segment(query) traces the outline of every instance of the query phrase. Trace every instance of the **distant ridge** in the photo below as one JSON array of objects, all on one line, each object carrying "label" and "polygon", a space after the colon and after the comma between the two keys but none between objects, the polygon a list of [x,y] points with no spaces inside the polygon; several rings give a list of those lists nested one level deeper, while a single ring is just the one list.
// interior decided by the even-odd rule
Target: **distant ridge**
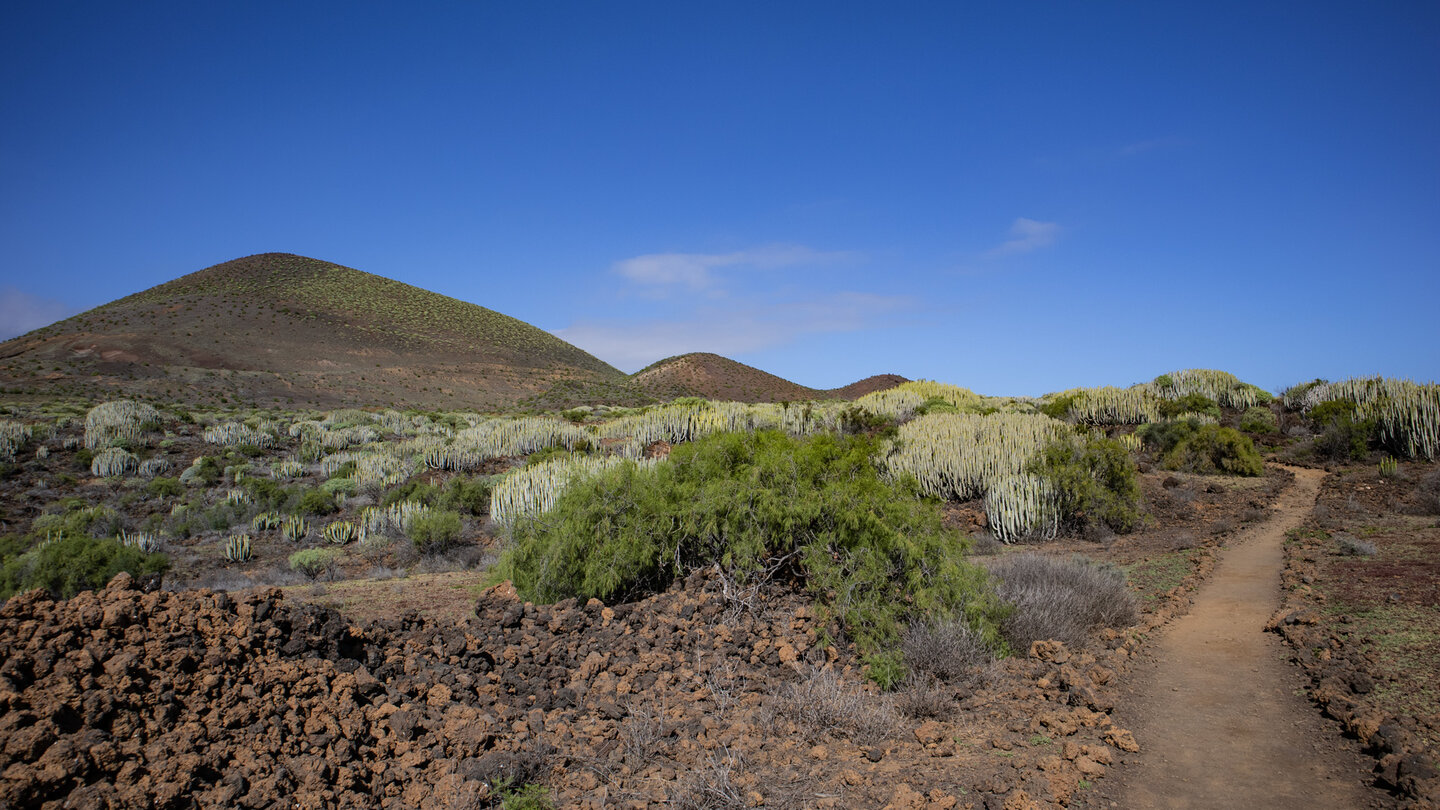
[{"label": "distant ridge", "polygon": [[647,394],[661,401],[689,395],[711,399],[751,402],[775,402],[820,399],[853,399],[870,392],[893,387],[907,381],[904,377],[891,374],[873,376],[838,389],[812,389],[713,353],[691,353],[661,360],[632,375],[630,380]]},{"label": "distant ridge", "polygon": [[359,270],[293,254],[266,253],[228,261],[162,284],[0,344],[0,384],[50,394],[151,396],[185,401],[334,406],[501,409],[563,381],[578,388],[624,386],[627,378],[616,369],[550,333],[501,313]]}]

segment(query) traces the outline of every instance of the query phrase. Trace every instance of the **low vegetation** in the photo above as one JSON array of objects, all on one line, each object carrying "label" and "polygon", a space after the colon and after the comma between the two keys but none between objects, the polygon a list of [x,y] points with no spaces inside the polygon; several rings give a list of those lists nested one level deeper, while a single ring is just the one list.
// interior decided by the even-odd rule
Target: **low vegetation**
[{"label": "low vegetation", "polygon": [[966,539],[943,528],[934,505],[915,498],[913,482],[883,480],[873,465],[874,441],[863,437],[819,436],[800,441],[771,430],[745,434],[721,434],[675,448],[667,463],[647,469],[625,464],[572,484],[543,517],[519,520],[513,528],[513,545],[502,558],[494,577],[510,579],[526,599],[553,601],[566,598],[625,599],[660,589],[694,569],[716,567],[739,588],[765,580],[788,579],[799,582],[837,619],[867,657],[879,681],[892,684],[903,674],[898,647],[902,630],[913,618],[964,618],[994,643],[1001,609],[986,587],[984,571],[965,561]]}]

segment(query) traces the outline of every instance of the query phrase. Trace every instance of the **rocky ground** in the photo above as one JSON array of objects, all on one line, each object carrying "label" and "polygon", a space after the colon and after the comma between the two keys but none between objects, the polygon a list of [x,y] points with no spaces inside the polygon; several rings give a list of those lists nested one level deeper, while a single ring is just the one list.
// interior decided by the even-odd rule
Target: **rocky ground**
[{"label": "rocky ground", "polygon": [[[1108,631],[1081,650],[1043,642],[972,680],[880,695],[866,683],[851,649],[820,643],[836,634],[817,619],[803,596],[781,588],[739,605],[704,575],[638,603],[526,605],[502,589],[479,593],[473,571],[292,589],[145,591],[124,575],[102,590],[59,602],[34,592],[0,606],[0,807],[360,807],[479,808],[498,806],[525,784],[543,785],[559,807],[835,807],[970,808],[1091,807],[1108,773],[1135,760],[1139,745],[1111,716],[1137,651],[1187,605],[1229,535],[1265,518],[1289,478],[1281,472],[1246,481],[1152,471],[1141,477],[1154,521],[1138,534],[1069,539],[1043,544],[1044,553],[1080,553],[1124,567],[1142,604],[1141,621],[1127,632]],[[1397,747],[1380,778],[1403,791],[1420,766]],[[973,507],[951,507],[953,525],[981,529]],[[1401,720],[1400,727],[1421,740],[1434,728]],[[1317,626],[1281,616],[1277,626],[1295,630]],[[344,603],[345,614],[306,601]],[[1016,549],[987,547],[980,554],[1008,554]]]},{"label": "rocky ground", "polygon": [[1137,642],[1115,632],[1087,653],[1044,642],[978,689],[951,686],[935,699],[937,717],[907,716],[899,699],[868,690],[843,649],[816,645],[824,629],[799,596],[769,593],[751,609],[736,608],[700,577],[667,593],[629,605],[524,605],[502,589],[486,593],[470,621],[441,625],[413,615],[388,623],[351,624],[335,611],[288,603],[273,589],[235,595],[209,591],[143,592],[123,573],[105,589],[56,602],[35,591],[0,607],[0,644],[8,653],[0,674],[0,807],[486,807],[497,802],[500,785],[550,785],[559,806],[1025,807],[1064,804],[1135,743],[1109,720],[1105,691]]},{"label": "rocky ground", "polygon": [[1440,695],[1434,678],[1440,667],[1440,513],[1440,474],[1432,465],[1402,464],[1393,475],[1381,475],[1378,468],[1358,465],[1336,469],[1328,477],[1311,518],[1288,538],[1284,605],[1269,625],[1292,646],[1292,658],[1309,676],[1311,699],[1375,757],[1376,781],[1419,807],[1440,807],[1440,770],[1436,766],[1440,742]]}]

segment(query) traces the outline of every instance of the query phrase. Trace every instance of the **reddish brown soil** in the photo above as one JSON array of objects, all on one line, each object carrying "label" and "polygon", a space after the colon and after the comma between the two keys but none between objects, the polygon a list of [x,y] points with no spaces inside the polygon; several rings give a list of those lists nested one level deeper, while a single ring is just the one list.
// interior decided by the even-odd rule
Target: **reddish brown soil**
[{"label": "reddish brown soil", "polygon": [[323,407],[376,406],[488,410],[506,407],[564,381],[591,393],[625,385],[624,374],[543,330],[496,312],[364,272],[290,254],[260,254],[213,266],[0,344],[0,385],[22,386],[48,396],[79,395],[106,398],[138,396],[197,403],[236,402]]},{"label": "reddish brown soil", "polygon": [[[1381,477],[1374,466],[1342,467],[1326,479],[1314,511],[1302,529],[1292,533],[1287,544],[1285,605],[1270,624],[1292,647],[1292,658],[1306,674],[1309,697],[1374,756],[1376,780],[1419,807],[1440,806],[1440,774],[1436,753],[1440,748],[1440,688],[1433,679],[1440,666],[1440,521],[1435,520],[1440,474],[1433,465],[1406,463],[1396,477]],[[1375,548],[1373,556],[1348,554],[1339,541],[1347,536]]]},{"label": "reddish brown soil", "polygon": [[692,353],[662,360],[631,376],[631,380],[649,395],[662,400],[691,396],[717,400],[751,402],[796,402],[831,399],[854,399],[874,391],[887,389],[908,381],[897,375],[876,375],[841,388],[826,390],[809,388],[727,358],[709,353]]},{"label": "reddish brown soil", "polygon": [[1297,693],[1299,674],[1285,664],[1278,640],[1264,632],[1266,622],[1279,604],[1278,579],[1283,562],[1284,533],[1304,520],[1314,502],[1323,473],[1299,469],[1294,487],[1282,496],[1273,519],[1236,538],[1222,554],[1214,575],[1195,594],[1192,610],[1169,627],[1157,644],[1147,650],[1147,663],[1136,672],[1136,695],[1118,715],[1129,718],[1143,753],[1120,771],[1120,782],[1108,787],[1121,807],[1228,808],[1246,805],[1270,808],[1352,808],[1389,806],[1389,799],[1364,787],[1371,781],[1368,766],[1355,747],[1335,744],[1321,721]]},{"label": "reddish brown soil", "polygon": [[[34,591],[0,607],[0,741],[0,807],[271,807],[484,807],[494,799],[489,787],[504,776],[551,785],[561,807],[669,806],[721,783],[751,804],[784,807],[1032,807],[1067,803],[1086,779],[1098,779],[1131,737],[1110,722],[1104,688],[1134,642],[1115,633],[1092,655],[1047,642],[979,691],[954,688],[942,717],[923,721],[897,716],[887,725],[862,730],[845,720],[805,723],[788,691],[821,666],[834,670],[844,691],[864,690],[844,650],[818,647],[819,627],[800,595],[764,594],[750,610],[736,610],[702,579],[636,604],[533,606],[494,591],[480,600],[475,618],[455,625],[410,617],[384,623],[352,624],[333,611],[290,605],[272,590],[230,596],[207,591],[142,593],[123,575],[105,589],[58,603]],[[883,704],[873,692],[861,705]]]}]

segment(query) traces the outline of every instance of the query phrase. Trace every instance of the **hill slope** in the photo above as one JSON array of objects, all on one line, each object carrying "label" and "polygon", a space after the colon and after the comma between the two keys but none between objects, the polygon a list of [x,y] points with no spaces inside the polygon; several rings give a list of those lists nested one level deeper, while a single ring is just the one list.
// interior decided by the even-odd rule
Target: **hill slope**
[{"label": "hill slope", "polygon": [[228,261],[135,294],[0,344],[0,385],[20,386],[54,394],[73,393],[95,396],[144,395],[191,401],[235,401],[322,406],[359,405],[435,408],[501,408],[563,382],[579,387],[623,385],[625,375],[589,354],[540,329],[500,313],[362,271],[296,255],[271,253]]},{"label": "hill slope", "polygon": [[711,399],[757,402],[801,401],[815,399],[853,399],[873,391],[891,387],[907,381],[898,375],[877,375],[838,389],[815,389],[806,387],[733,360],[712,353],[691,353],[661,360],[631,376],[631,381],[649,395],[662,400],[685,396],[695,396]]}]

